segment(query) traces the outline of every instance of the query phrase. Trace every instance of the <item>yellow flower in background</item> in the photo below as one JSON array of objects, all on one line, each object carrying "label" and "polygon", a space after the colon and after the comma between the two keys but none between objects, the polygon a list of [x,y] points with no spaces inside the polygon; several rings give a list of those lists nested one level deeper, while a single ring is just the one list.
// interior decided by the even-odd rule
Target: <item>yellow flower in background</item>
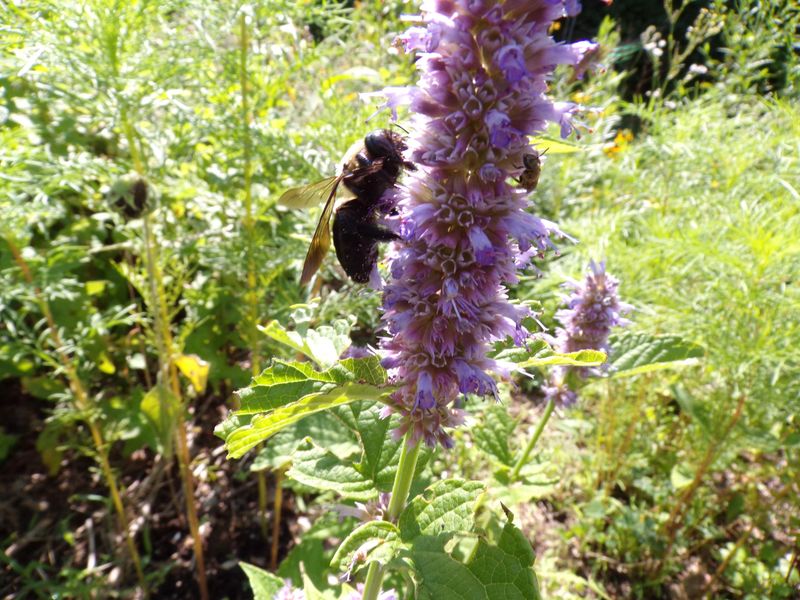
[{"label": "yellow flower in background", "polygon": [[619,131],[612,142],[604,144],[603,149],[604,153],[611,158],[614,158],[627,148],[634,137],[632,132],[628,129],[624,129]]}]

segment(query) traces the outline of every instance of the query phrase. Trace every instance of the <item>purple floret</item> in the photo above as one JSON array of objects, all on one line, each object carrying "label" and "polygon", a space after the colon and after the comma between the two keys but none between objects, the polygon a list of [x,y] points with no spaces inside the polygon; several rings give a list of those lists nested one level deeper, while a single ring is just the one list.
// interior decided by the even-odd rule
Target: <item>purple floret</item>
[{"label": "purple floret", "polygon": [[418,165],[418,171],[408,174],[405,188],[397,197],[396,231],[403,239],[391,250],[390,280],[384,289],[384,319],[388,335],[381,344],[391,379],[400,386],[383,413],[402,416],[396,437],[411,431],[413,441],[453,446],[447,430],[464,422],[464,412],[453,405],[464,393],[497,397],[497,388],[493,375],[502,372],[487,353],[493,343],[510,337],[521,345],[529,335],[520,322],[530,311],[508,301],[506,287],[517,282],[519,272],[552,247],[550,236],[561,234],[555,225],[530,213],[529,195],[512,181],[522,172],[523,154],[535,152],[528,136],[541,134],[549,122],[559,124],[564,135],[571,131],[570,118],[576,107],[565,103],[555,104],[547,95],[549,78],[558,64],[578,65],[593,44],[560,44],[548,34],[552,22],[576,11],[579,3],[565,0],[509,0],[502,2],[475,0],[425,0],[422,5],[423,26],[414,26],[400,38],[407,51],[417,52],[418,86],[385,89],[389,109],[407,104],[413,114],[408,157]]}]

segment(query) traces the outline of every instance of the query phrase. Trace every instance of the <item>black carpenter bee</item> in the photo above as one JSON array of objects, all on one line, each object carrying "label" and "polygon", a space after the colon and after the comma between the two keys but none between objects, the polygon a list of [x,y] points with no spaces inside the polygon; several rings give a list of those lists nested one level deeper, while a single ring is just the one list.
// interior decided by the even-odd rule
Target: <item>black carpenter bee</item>
[{"label": "black carpenter bee", "polygon": [[[327,199],[307,253],[300,282],[305,286],[319,268],[330,247],[331,237],[329,222],[333,214],[333,241],[338,260],[348,276],[358,283],[366,283],[377,260],[379,243],[399,239],[395,233],[380,224],[378,220],[381,215],[381,200],[385,192],[394,186],[403,168],[415,170],[414,164],[403,159],[403,153],[407,148],[404,137],[388,129],[370,132],[362,142],[353,145],[344,157],[341,173],[308,185],[288,190],[279,198],[279,203],[290,208],[307,208]],[[335,202],[340,183],[344,184],[350,195]]]},{"label": "black carpenter bee", "polygon": [[524,169],[520,175],[518,181],[521,187],[528,192],[532,192],[537,188],[541,172],[541,162],[540,158],[547,150],[540,154],[535,151],[523,155],[523,165]]}]

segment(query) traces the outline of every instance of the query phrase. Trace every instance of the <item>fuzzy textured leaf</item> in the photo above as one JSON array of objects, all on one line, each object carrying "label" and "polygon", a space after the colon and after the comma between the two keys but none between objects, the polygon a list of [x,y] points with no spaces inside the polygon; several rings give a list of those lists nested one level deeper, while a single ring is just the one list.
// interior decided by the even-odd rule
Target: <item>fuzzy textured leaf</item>
[{"label": "fuzzy textured leaf", "polygon": [[656,336],[645,333],[625,333],[612,336],[610,341],[611,349],[610,371],[615,378],[626,377],[638,374],[664,369],[678,368],[696,364],[705,352],[703,347],[685,340],[679,336],[671,335],[664,335]]},{"label": "fuzzy textured leaf", "polygon": [[252,590],[254,600],[271,600],[280,589],[285,585],[283,580],[276,576],[260,568],[240,560],[239,565],[245,573],[247,577]]},{"label": "fuzzy textured leaf", "polygon": [[331,452],[318,446],[310,441],[304,441],[293,454],[293,463],[287,474],[287,476],[305,485],[321,490],[333,491],[346,498],[364,501],[371,499],[377,495],[373,481],[365,476],[354,466],[352,461],[343,460]]},{"label": "fuzzy textured leaf", "polygon": [[428,488],[423,495],[415,497],[402,512],[398,523],[403,541],[409,542],[421,535],[438,535],[444,531],[470,531],[473,525],[475,505],[480,494],[484,487],[481,483],[454,479],[436,482]]},{"label": "fuzzy textured leaf", "polygon": [[515,426],[514,420],[509,416],[506,408],[502,405],[492,405],[486,409],[479,425],[472,429],[471,432],[478,447],[486,453],[492,460],[501,465],[512,466],[514,462],[514,457],[509,445]]},{"label": "fuzzy textured leaf", "polygon": [[309,415],[360,400],[376,399],[386,391],[371,385],[351,383],[336,388],[327,392],[311,394],[303,397],[298,400],[282,406],[267,414],[254,417],[249,425],[237,429],[230,433],[226,439],[226,446],[229,458],[239,458],[248,450],[285,428]]},{"label": "fuzzy textured leaf", "polygon": [[512,523],[507,522],[496,541],[483,534],[479,535],[477,545],[465,560],[460,560],[457,555],[448,551],[447,536],[422,536],[414,542],[410,553],[419,581],[420,598],[442,600],[536,600],[540,598],[537,581],[533,569],[534,554],[526,538]]},{"label": "fuzzy textured leaf", "polygon": [[399,531],[395,525],[386,521],[370,521],[360,525],[345,538],[337,549],[331,562],[331,566],[339,572],[345,572],[357,560],[360,567],[376,560],[386,564],[395,557],[399,550]]}]

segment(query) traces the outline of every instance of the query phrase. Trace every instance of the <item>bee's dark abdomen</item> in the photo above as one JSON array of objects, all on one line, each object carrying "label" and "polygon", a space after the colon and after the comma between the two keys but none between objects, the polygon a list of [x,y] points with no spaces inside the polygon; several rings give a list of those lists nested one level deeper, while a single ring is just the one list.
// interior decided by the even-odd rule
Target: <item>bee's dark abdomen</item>
[{"label": "bee's dark abdomen", "polygon": [[359,283],[365,283],[369,281],[370,275],[378,257],[378,241],[389,241],[398,237],[389,230],[381,227],[376,223],[372,208],[355,200],[346,203],[337,209],[333,221],[333,242],[339,262],[349,277]]}]

